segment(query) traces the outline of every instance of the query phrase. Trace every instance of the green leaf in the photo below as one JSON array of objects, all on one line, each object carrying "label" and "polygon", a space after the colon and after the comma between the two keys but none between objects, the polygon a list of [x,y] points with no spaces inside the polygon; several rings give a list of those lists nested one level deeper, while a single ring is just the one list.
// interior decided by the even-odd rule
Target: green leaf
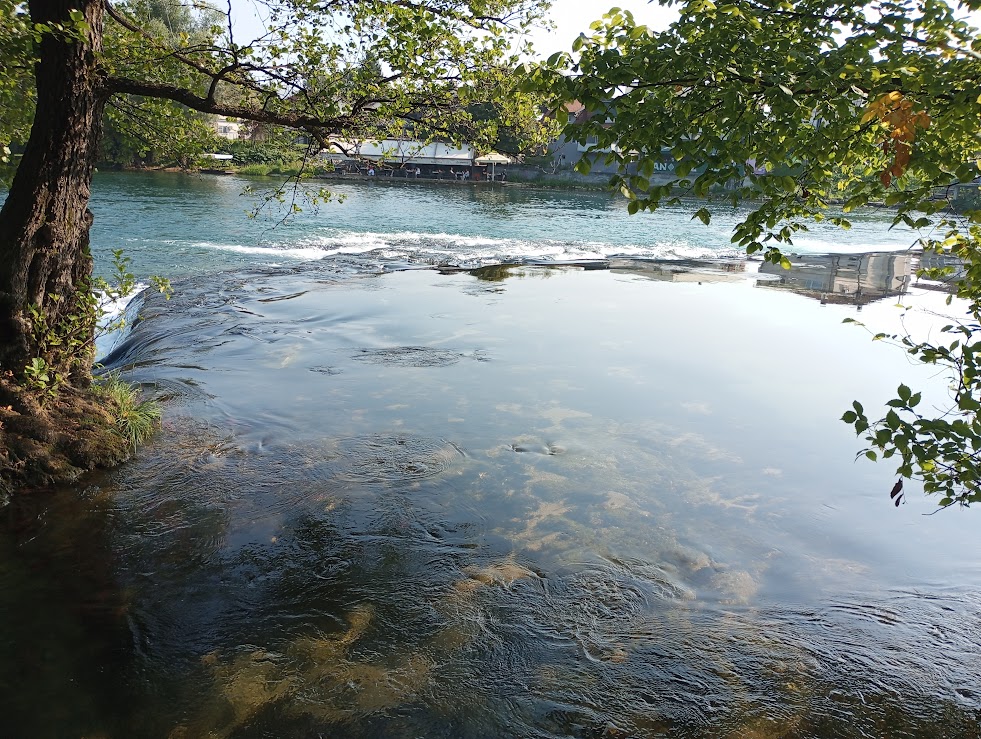
[{"label": "green leaf", "polygon": [[892,431],[897,431],[901,424],[901,419],[895,411],[890,409],[887,413],[885,419],[885,423]]}]

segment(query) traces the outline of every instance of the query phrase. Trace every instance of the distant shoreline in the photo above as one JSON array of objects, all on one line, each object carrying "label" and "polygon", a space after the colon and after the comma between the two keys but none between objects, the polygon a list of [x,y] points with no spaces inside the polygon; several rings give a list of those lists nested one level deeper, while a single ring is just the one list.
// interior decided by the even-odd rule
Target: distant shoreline
[{"label": "distant shoreline", "polygon": [[[313,181],[357,182],[381,182],[414,185],[430,184],[460,186],[489,187],[516,186],[552,190],[583,191],[615,193],[608,185],[606,176],[585,177],[576,173],[549,174],[521,165],[509,167],[506,180],[454,179],[447,177],[416,177],[386,174],[369,175],[358,173],[322,172],[306,175],[305,179]],[[223,169],[202,167],[190,169],[169,166],[165,167],[104,167],[102,171],[117,171],[139,173],[159,172],[210,175],[219,177],[232,175],[250,179],[269,179],[295,177],[296,173],[292,171],[274,170],[264,174],[245,172],[233,169]]]}]

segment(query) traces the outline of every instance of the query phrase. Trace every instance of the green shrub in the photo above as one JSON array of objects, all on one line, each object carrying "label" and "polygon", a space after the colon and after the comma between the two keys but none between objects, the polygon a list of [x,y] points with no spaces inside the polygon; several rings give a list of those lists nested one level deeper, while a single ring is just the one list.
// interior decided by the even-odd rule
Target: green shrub
[{"label": "green shrub", "polygon": [[246,164],[238,169],[238,173],[240,174],[252,176],[266,176],[272,171],[273,167],[268,164],[252,163],[254,164]]},{"label": "green shrub", "polygon": [[293,161],[295,162],[284,163],[273,169],[273,173],[286,176],[296,176],[302,171],[306,170],[309,173],[310,166],[308,164],[305,168],[303,161]]},{"label": "green shrub", "polygon": [[121,380],[117,374],[111,373],[96,380],[95,389],[107,402],[108,411],[114,416],[119,433],[125,438],[133,449],[150,437],[159,425],[162,411],[156,401],[142,399],[139,389]]}]

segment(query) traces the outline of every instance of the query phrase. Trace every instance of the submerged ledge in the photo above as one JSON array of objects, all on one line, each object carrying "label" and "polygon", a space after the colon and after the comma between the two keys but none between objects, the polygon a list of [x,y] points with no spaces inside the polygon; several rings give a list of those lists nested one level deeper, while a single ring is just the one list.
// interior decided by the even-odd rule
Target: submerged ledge
[{"label": "submerged ledge", "polygon": [[[657,281],[694,284],[749,283],[761,288],[791,292],[826,303],[861,307],[881,300],[902,298],[914,284],[919,289],[945,291],[948,285],[916,279],[915,275],[921,255],[914,252],[873,252],[864,254],[790,255],[791,269],[750,259],[682,260],[660,260],[629,257],[558,262],[532,260],[475,267],[448,265],[435,266],[388,264],[385,271],[432,270],[444,275],[467,274],[486,284],[521,278],[523,269],[605,271]],[[116,465],[129,457],[129,451],[97,397],[89,390],[67,390],[61,398],[36,413],[21,412],[12,407],[0,411],[0,499],[9,497],[12,490],[45,487],[74,482],[87,472]],[[110,366],[121,364],[119,356],[134,358],[130,347],[124,347],[100,359]],[[296,296],[288,295],[263,301],[286,300]],[[264,271],[263,276],[273,277],[277,271]]]}]

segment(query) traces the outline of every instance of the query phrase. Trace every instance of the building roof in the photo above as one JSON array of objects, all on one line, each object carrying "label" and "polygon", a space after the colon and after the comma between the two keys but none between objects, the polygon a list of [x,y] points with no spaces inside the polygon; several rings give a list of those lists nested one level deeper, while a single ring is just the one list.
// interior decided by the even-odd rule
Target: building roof
[{"label": "building roof", "polygon": [[436,142],[427,144],[416,140],[399,140],[389,139],[374,141],[347,141],[337,139],[332,146],[327,155],[333,159],[338,157],[379,161],[397,165],[409,164],[418,165],[472,166],[476,154],[475,149],[466,145],[458,148],[446,143]]}]

